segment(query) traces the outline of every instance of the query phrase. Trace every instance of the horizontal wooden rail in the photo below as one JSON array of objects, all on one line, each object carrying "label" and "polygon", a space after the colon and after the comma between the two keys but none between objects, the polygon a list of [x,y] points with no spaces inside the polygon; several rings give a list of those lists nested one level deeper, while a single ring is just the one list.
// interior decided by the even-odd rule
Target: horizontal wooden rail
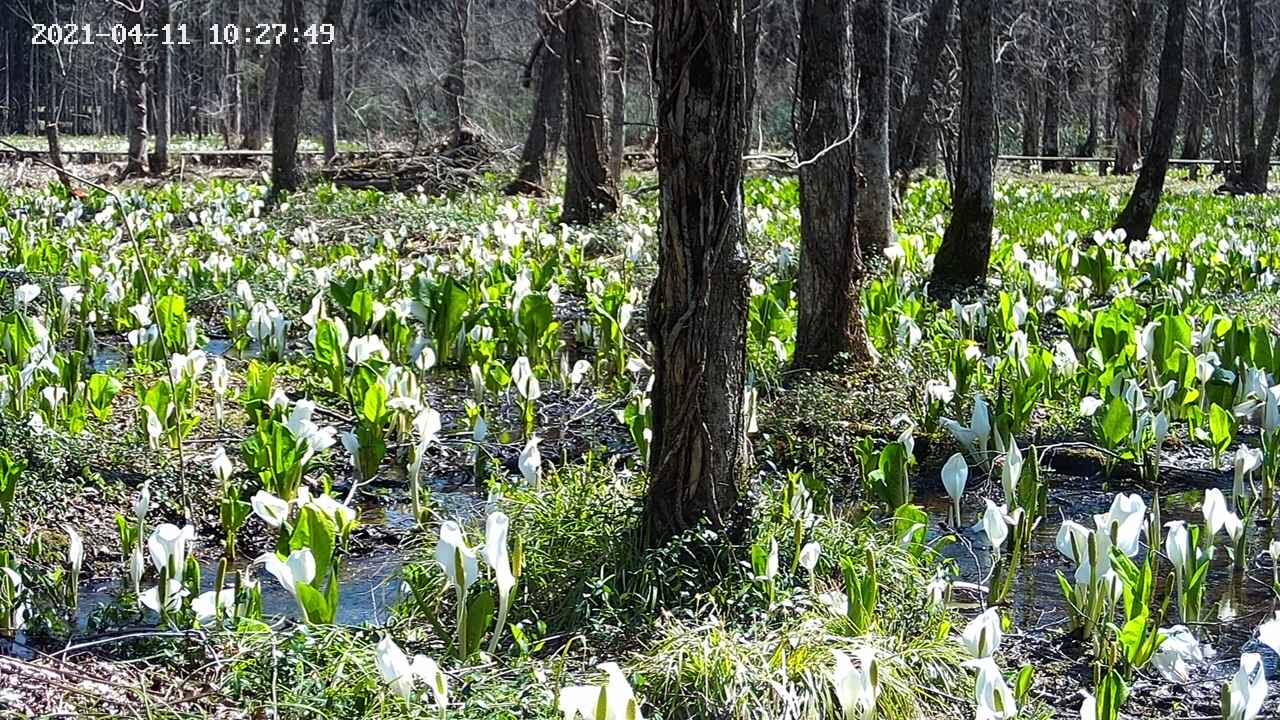
[{"label": "horizontal wooden rail", "polygon": [[[1058,162],[1088,164],[1110,165],[1114,163],[1114,158],[1059,156],[1034,156],[1012,155],[1000,155],[997,159],[1001,162],[1017,162],[1024,163],[1047,162]],[[1200,166],[1207,165],[1211,166],[1223,163],[1230,164],[1235,161],[1224,161],[1216,159],[1189,159],[1175,158],[1168,161],[1171,166]],[[1280,159],[1270,161],[1271,166],[1280,166]]]}]

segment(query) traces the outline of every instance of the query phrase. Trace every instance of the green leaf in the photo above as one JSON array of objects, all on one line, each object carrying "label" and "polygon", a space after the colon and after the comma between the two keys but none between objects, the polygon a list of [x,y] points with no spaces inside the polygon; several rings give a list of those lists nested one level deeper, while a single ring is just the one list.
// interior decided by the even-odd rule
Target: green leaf
[{"label": "green leaf", "polygon": [[304,611],[306,622],[313,624],[329,624],[333,622],[334,608],[330,607],[328,600],[323,594],[307,583],[298,582],[295,586],[298,600]]},{"label": "green leaf", "polygon": [[486,634],[494,615],[495,603],[491,593],[478,593],[469,600],[466,615],[467,626],[466,635],[467,646],[465,656],[469,657],[479,648],[482,639]]},{"label": "green leaf", "polygon": [[1129,437],[1132,427],[1132,415],[1128,404],[1122,397],[1116,397],[1111,400],[1102,421],[1103,437],[1107,444],[1108,448],[1120,447]]}]

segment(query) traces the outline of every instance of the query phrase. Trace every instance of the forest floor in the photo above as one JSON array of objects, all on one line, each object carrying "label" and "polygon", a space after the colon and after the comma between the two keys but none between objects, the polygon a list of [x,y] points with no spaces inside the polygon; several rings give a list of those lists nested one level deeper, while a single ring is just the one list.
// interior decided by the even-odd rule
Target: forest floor
[{"label": "forest floor", "polygon": [[[1103,668],[1126,677],[1129,718],[1216,718],[1220,685],[1236,672],[1242,651],[1274,658],[1252,630],[1274,612],[1270,522],[1261,513],[1247,524],[1243,569],[1233,573],[1224,542],[1212,565],[1203,615],[1189,624],[1205,650],[1172,682],[1150,664],[1104,663],[1075,625],[1056,578],[1074,567],[1055,542],[1064,517],[1090,524],[1120,490],[1162,504],[1165,519],[1199,522],[1204,489],[1232,490],[1230,450],[1220,450],[1206,410],[1256,400],[1246,370],[1280,373],[1280,297],[1266,276],[1280,266],[1280,199],[1214,197],[1215,181],[1173,178],[1156,224],[1166,239],[1143,248],[1090,239],[1118,210],[1131,179],[1011,174],[1000,178],[992,284],[954,309],[931,306],[921,291],[946,215],[946,186],[925,180],[903,197],[897,243],[864,293],[865,319],[879,364],[842,373],[795,372],[787,366],[795,329],[796,182],[757,176],[747,182],[748,239],[753,261],[749,357],[755,396],[748,530],[738,539],[703,529],[658,550],[635,549],[649,396],[643,298],[655,272],[653,177],[630,176],[622,215],[600,227],[565,232],[554,224],[557,202],[502,198],[492,177],[464,195],[432,197],[314,188],[273,209],[263,205],[258,168],[183,172],[179,186],[146,179],[123,183],[152,278],[135,271],[139,257],[100,193],[69,199],[40,168],[26,169],[16,189],[0,191],[0,333],[1,447],[25,463],[10,516],[0,512],[0,563],[22,578],[23,632],[0,643],[0,717],[438,717],[430,691],[404,700],[388,690],[376,662],[381,637],[440,661],[449,682],[448,718],[553,718],[560,687],[600,681],[599,662],[619,662],[649,718],[836,718],[830,651],[874,648],[881,664],[881,718],[955,718],[973,714],[974,680],[959,633],[982,608],[997,607],[1006,625],[996,659],[1010,676],[1033,667],[1020,718],[1073,717]],[[306,623],[293,595],[247,562],[282,542],[280,530],[251,513],[226,549],[226,504],[272,486],[245,442],[284,423],[303,398],[315,402],[314,423],[341,432],[380,427],[371,470],[341,441],[304,466],[305,485],[357,508],[360,524],[339,541],[334,617]],[[453,595],[433,556],[441,521],[458,520],[472,545],[483,544],[487,513],[506,512],[520,568],[515,600],[494,651],[458,654]],[[959,528],[951,518],[941,468],[964,447],[943,418],[969,419],[979,392],[1043,476],[1049,506],[1009,566],[980,527],[987,499],[1001,499],[1005,454],[970,453]],[[139,605],[136,591],[158,583],[153,573],[129,582],[127,528],[144,487],[151,497],[145,527],[192,524],[193,596],[162,619]],[[151,322],[163,337],[228,368],[227,392],[219,394],[207,369],[196,373],[185,426],[170,427],[162,400],[172,364],[144,334]],[[1081,399],[1134,402],[1125,380],[1175,419],[1155,444],[1160,477],[1137,472],[1153,438],[1131,422],[1119,439],[1102,416],[1081,416]],[[36,318],[51,335],[56,370],[20,383],[28,357],[15,357],[19,318]],[[188,602],[213,585],[226,556],[230,578],[243,571],[235,618],[200,622]],[[369,382],[441,415],[418,467],[421,515],[414,510],[416,418],[378,404]],[[316,338],[333,321],[384,346],[370,361],[341,345],[336,362]],[[879,590],[869,624],[831,603],[868,576]],[[908,445],[909,503],[900,505],[884,477],[897,471],[887,447]],[[1152,322],[1169,338],[1188,328],[1183,348],[1164,341],[1150,367],[1136,352]],[[1261,446],[1253,416],[1233,413],[1227,448]],[[528,401],[510,377],[515,358],[529,357],[542,392]],[[287,319],[282,347],[255,331],[259,307]],[[77,588],[69,592],[68,527],[84,539]],[[1196,383],[1196,357],[1210,351],[1229,378]],[[1014,578],[1002,597],[990,591],[993,565]],[[216,448],[232,458],[230,482],[213,474]],[[797,566],[806,543],[822,547],[811,571]],[[483,562],[473,598],[496,591]],[[530,435],[538,437],[541,465],[528,477]],[[78,175],[107,179],[109,167],[72,168]],[[1153,550],[1146,555],[1163,578],[1169,561]],[[29,284],[42,290],[25,304],[14,293]],[[62,288],[75,285],[82,297],[61,304]],[[10,598],[0,578],[0,628]],[[1175,377],[1174,395],[1160,401],[1159,386]],[[156,297],[183,296],[181,314]],[[147,415],[154,406],[162,427],[153,436]],[[1186,621],[1170,606],[1164,627]],[[0,188],[18,175],[0,167]],[[93,389],[118,384],[106,401]]]}]

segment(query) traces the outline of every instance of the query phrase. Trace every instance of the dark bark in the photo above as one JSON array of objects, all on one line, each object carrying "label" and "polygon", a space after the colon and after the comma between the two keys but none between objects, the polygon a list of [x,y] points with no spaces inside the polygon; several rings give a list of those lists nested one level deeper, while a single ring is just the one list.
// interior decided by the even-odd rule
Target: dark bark
[{"label": "dark bark", "polygon": [[626,100],[628,12],[626,1],[617,3],[610,15],[609,45],[607,71],[608,77],[609,119],[610,174],[620,185],[622,181],[623,156],[625,149],[625,114]]},{"label": "dark bark", "polygon": [[659,102],[659,272],[650,295],[648,325],[654,356],[653,433],[649,459],[651,477],[644,522],[651,544],[688,529],[705,517],[716,527],[733,527],[747,457],[744,395],[747,370],[746,341],[749,260],[744,240],[742,182],[751,83],[745,61],[751,55],[750,30],[743,25],[743,0],[656,0],[654,14],[654,64]]},{"label": "dark bark", "polygon": [[1037,78],[1028,71],[1028,76],[1024,83],[1021,110],[1021,151],[1023,156],[1032,157],[1040,155],[1040,144],[1042,113],[1042,101],[1041,84]]},{"label": "dark bark", "polygon": [[137,28],[136,32],[131,32],[123,47],[122,64],[124,68],[125,83],[128,153],[124,175],[129,176],[145,174],[147,166],[147,85],[145,37],[143,37],[143,14],[144,0],[122,0],[119,5],[122,24],[127,28]]},{"label": "dark bark", "polygon": [[[156,48],[156,59],[151,105],[155,134],[155,147],[150,159],[151,172],[159,174],[167,171],[169,164],[169,144],[172,128],[171,112],[172,104],[172,84],[171,80],[172,46],[159,41]],[[158,0],[155,24],[157,28],[164,28],[172,24],[172,12],[170,0]]]},{"label": "dark bark", "polygon": [[[1051,158],[1056,158],[1060,156],[1059,136],[1060,132],[1060,111],[1061,89],[1058,81],[1054,79],[1047,83],[1044,90],[1045,94],[1045,101],[1041,150],[1044,157]],[[1041,166],[1042,172],[1053,172],[1062,170],[1062,161],[1054,160],[1043,160]]]},{"label": "dark bark", "polygon": [[57,122],[49,122],[46,126],[46,135],[48,146],[49,161],[55,168],[60,182],[68,192],[73,192],[75,188],[70,177],[66,172],[60,146],[59,131],[59,126]]},{"label": "dark bark", "polygon": [[304,74],[305,66],[304,47],[301,37],[303,17],[302,0],[283,0],[282,22],[289,28],[280,46],[280,61],[272,128],[272,149],[271,194],[276,197],[283,191],[296,190],[303,182],[297,151],[300,132],[300,113],[304,92]]},{"label": "dark bark", "polygon": [[30,121],[32,101],[30,91],[30,80],[32,53],[32,34],[30,26],[20,17],[18,7],[14,5],[1,10],[8,25],[9,35],[8,40],[9,64],[6,75],[8,93],[7,126],[8,132],[15,134],[26,134],[30,128]]},{"label": "dark bark", "polygon": [[530,121],[530,127],[522,152],[517,176],[506,188],[507,194],[528,194],[545,195],[546,176],[554,161],[562,130],[564,70],[563,53],[563,33],[559,23],[548,17],[547,7],[539,10],[539,25],[543,36],[539,43],[536,56],[529,64],[530,69],[536,66],[535,102]]},{"label": "dark bark", "polygon": [[1116,108],[1116,154],[1114,171],[1119,174],[1132,173],[1139,159],[1142,127],[1143,78],[1146,59],[1150,49],[1154,4],[1153,0],[1120,0],[1118,4],[1120,32],[1124,44],[1116,78],[1114,104]]},{"label": "dark bark", "polygon": [[[231,43],[226,46],[226,65],[225,92],[226,134],[229,139],[237,138],[243,131],[242,113],[243,109],[243,85],[240,75],[240,47],[238,43]],[[239,26],[241,14],[241,0],[231,0],[231,15],[229,23]]]},{"label": "dark bark", "polygon": [[[321,129],[323,142],[325,163],[331,163],[337,156],[337,126],[335,64],[335,43],[321,45],[321,70],[318,91],[318,97],[322,112]],[[339,27],[343,8],[344,0],[326,0],[322,24],[332,25],[335,29],[335,37]]]},{"label": "dark bark", "polygon": [[992,0],[961,0],[959,7],[962,87],[959,121],[958,155],[952,192],[952,214],[941,245],[935,257],[929,292],[937,298],[948,298],[959,290],[984,282],[988,270],[994,209],[993,177],[995,158],[995,74]]},{"label": "dark bark", "polygon": [[[1182,149],[1180,155],[1183,160],[1197,160],[1201,158],[1204,139],[1206,110],[1208,102],[1207,94],[1211,81],[1206,35],[1208,30],[1205,20],[1204,0],[1200,0],[1196,5],[1195,27],[1199,31],[1193,32],[1192,69],[1187,75],[1194,78],[1192,89],[1186,93],[1185,104],[1185,123]],[[1191,165],[1190,170],[1190,179],[1195,180],[1199,177],[1200,165]]]},{"label": "dark bark", "polygon": [[1098,149],[1100,135],[1099,110],[1100,80],[1098,70],[1098,60],[1101,18],[1099,3],[1091,1],[1088,5],[1090,38],[1089,47],[1089,55],[1085,63],[1085,79],[1088,102],[1086,135],[1077,148],[1075,154],[1080,157],[1093,157]]},{"label": "dark bark", "polygon": [[[850,71],[850,17],[847,0],[802,0],[799,13],[800,44],[795,113],[795,145],[802,164],[799,171],[800,191],[801,245],[797,291],[799,308],[794,362],[798,367],[828,368],[842,356],[855,361],[868,361],[870,356],[860,313],[859,294],[865,273],[860,249],[857,210],[860,200],[854,167],[855,153],[851,137],[853,105]],[[868,21],[855,9],[855,29],[859,20]],[[875,52],[860,45],[861,52]]]},{"label": "dark bark", "polygon": [[896,126],[892,156],[892,167],[895,175],[909,172],[923,164],[926,150],[932,138],[925,120],[925,115],[936,85],[946,44],[951,13],[955,0],[932,0],[923,33],[920,40],[916,63],[913,65],[908,93]]},{"label": "dark bark", "polygon": [[619,202],[615,180],[610,174],[604,95],[604,35],[599,0],[574,0],[564,12],[566,73],[568,91],[566,107],[567,113],[567,174],[560,222],[574,224],[592,224],[615,212]]},{"label": "dark bark", "polygon": [[1256,139],[1252,155],[1246,159],[1245,172],[1245,186],[1250,192],[1263,193],[1267,191],[1268,176],[1272,154],[1280,124],[1280,57],[1277,57],[1275,68],[1268,82],[1268,97],[1260,132]]},{"label": "dark bark", "polygon": [[1255,106],[1254,93],[1256,69],[1256,59],[1253,37],[1254,0],[1237,0],[1238,41],[1237,54],[1237,140],[1239,148],[1239,157],[1246,162],[1253,156],[1256,130],[1255,125]]},{"label": "dark bark", "polygon": [[445,97],[451,144],[455,147],[473,142],[474,137],[468,128],[464,108],[464,101],[466,94],[467,35],[469,27],[471,0],[451,0],[451,16],[452,24],[448,36],[448,49],[449,53],[448,70],[442,82],[442,87]]},{"label": "dark bark", "polygon": [[262,150],[266,129],[273,119],[280,68],[282,48],[277,45],[267,49],[263,57],[264,66],[259,85],[257,101],[252,104],[246,117],[247,121],[242,142],[242,148],[252,150]]},{"label": "dark bark", "polygon": [[1146,238],[1160,200],[1178,126],[1178,118],[1183,82],[1183,53],[1187,0],[1169,0],[1164,43],[1160,59],[1158,93],[1154,117],[1152,141],[1133,191],[1128,202],[1113,227],[1125,229],[1127,241]]},{"label": "dark bark", "polygon": [[889,174],[889,64],[890,44],[889,26],[892,9],[891,0],[855,0],[853,11],[854,46],[858,48],[857,59],[858,126],[855,160],[863,185],[856,207],[857,237],[863,256],[877,258],[892,238],[892,193]]},{"label": "dark bark", "polygon": [[[316,95],[320,101],[320,133],[324,141],[324,161],[331,164],[338,155],[338,111],[334,64],[334,45],[338,45],[336,39],[332,44],[320,46],[320,88]],[[325,0],[324,15],[320,22],[334,26],[334,36],[342,25],[342,10],[343,0]]]}]

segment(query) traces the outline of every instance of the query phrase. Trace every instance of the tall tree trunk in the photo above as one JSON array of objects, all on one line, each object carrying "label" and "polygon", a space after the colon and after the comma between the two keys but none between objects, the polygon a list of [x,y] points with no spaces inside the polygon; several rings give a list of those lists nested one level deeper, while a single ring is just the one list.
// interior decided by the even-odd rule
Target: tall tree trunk
[{"label": "tall tree trunk", "polygon": [[[1060,154],[1059,140],[1060,128],[1060,109],[1061,91],[1060,77],[1055,77],[1056,73],[1052,73],[1044,88],[1045,100],[1041,149],[1043,156],[1047,158],[1058,158]],[[1061,162],[1055,159],[1042,160],[1041,172],[1051,172],[1062,171]]]},{"label": "tall tree trunk", "polygon": [[465,68],[467,60],[467,34],[469,29],[470,9],[471,0],[451,0],[452,27],[448,35],[448,48],[449,52],[448,69],[442,84],[446,102],[446,111],[448,118],[451,144],[455,147],[471,143],[474,138],[467,125],[464,109],[464,100],[466,96]]},{"label": "tall tree trunk", "polygon": [[1154,14],[1154,0],[1119,0],[1118,7],[1123,48],[1115,86],[1114,103],[1117,111],[1116,128],[1116,150],[1115,173],[1126,174],[1133,172],[1139,158],[1142,127],[1143,81],[1146,60],[1150,47],[1151,28]]},{"label": "tall tree trunk", "polygon": [[904,174],[920,166],[924,162],[925,149],[930,144],[931,134],[926,126],[925,115],[936,85],[946,46],[951,13],[955,0],[931,0],[925,26],[919,44],[916,62],[913,66],[908,93],[897,122],[892,155],[892,166],[894,174]]},{"label": "tall tree trunk", "polygon": [[1034,74],[1033,70],[1028,69],[1023,91],[1021,127],[1021,151],[1026,158],[1040,155],[1040,147],[1039,142],[1041,133],[1042,111],[1042,99],[1041,82]]},{"label": "tall tree trunk", "polygon": [[[169,144],[172,128],[171,112],[172,104],[171,94],[172,88],[171,76],[172,54],[171,46],[163,42],[157,43],[152,100],[152,109],[154,116],[155,148],[150,160],[151,171],[158,174],[167,171],[169,164]],[[172,22],[171,0],[158,0],[156,16],[156,28],[164,28],[170,26]],[[162,38],[165,30],[159,30]]]},{"label": "tall tree trunk", "polygon": [[659,99],[659,271],[649,298],[648,329],[654,350],[653,433],[649,457],[651,478],[645,514],[650,543],[686,530],[705,517],[715,526],[732,526],[747,457],[745,395],[749,260],[744,237],[742,182],[750,100],[747,58],[752,54],[750,24],[744,27],[743,0],[656,0],[654,15],[654,62]]},{"label": "tall tree trunk", "polygon": [[[859,114],[855,160],[864,184],[856,205],[857,238],[864,257],[878,257],[892,238],[892,192],[889,174],[889,73],[891,0],[855,0],[853,11],[854,44],[858,49],[858,76],[857,85]],[[816,12],[823,13],[827,9],[820,6]]]},{"label": "tall tree trunk", "polygon": [[564,12],[566,72],[568,89],[567,108],[567,175],[562,206],[561,222],[573,224],[592,224],[615,212],[619,202],[615,178],[610,174],[604,105],[603,48],[604,33],[600,13],[599,0],[574,0]]},{"label": "tall tree trunk", "polygon": [[302,177],[298,159],[297,149],[300,133],[300,114],[304,89],[304,72],[305,68],[304,47],[301,41],[303,14],[302,0],[282,0],[283,7],[282,22],[288,29],[280,46],[280,61],[273,118],[272,137],[271,195],[276,197],[283,191],[294,191],[301,185]]},{"label": "tall tree trunk", "polygon": [[145,175],[147,166],[147,89],[146,56],[143,17],[144,0],[120,0],[121,23],[127,28],[137,28],[131,32],[123,47],[122,65],[124,64],[128,153],[124,176]]},{"label": "tall tree trunk", "polygon": [[[854,172],[855,154],[851,139],[852,117],[850,17],[848,0],[800,0],[800,42],[795,113],[795,145],[802,162],[799,173],[800,189],[801,245],[798,280],[799,313],[796,338],[795,363],[799,367],[828,368],[841,356],[857,361],[867,361],[870,356],[860,313],[859,294],[865,274],[858,235],[861,229],[855,209],[860,206],[857,177]],[[862,53],[876,53],[875,48],[858,45]]]},{"label": "tall tree trunk", "polygon": [[609,36],[608,79],[609,107],[610,174],[618,184],[622,184],[623,158],[625,150],[625,129],[627,65],[628,4],[625,0],[612,10]]},{"label": "tall tree trunk", "polygon": [[935,258],[930,283],[930,293],[939,298],[951,298],[958,290],[980,284],[986,277],[991,247],[994,206],[993,178],[995,159],[995,72],[993,18],[993,0],[961,0],[959,4],[962,90],[959,117],[958,155],[952,194],[952,215]]},{"label": "tall tree trunk", "polygon": [[528,134],[522,152],[517,176],[504,190],[509,194],[526,194],[545,195],[546,175],[554,161],[562,129],[562,110],[564,70],[563,55],[564,47],[562,30],[558,21],[551,19],[544,0],[538,14],[540,30],[542,34],[526,74],[525,85],[535,84],[535,101]]},{"label": "tall tree trunk", "polygon": [[1082,157],[1093,157],[1098,149],[1100,132],[1099,121],[1099,89],[1100,83],[1098,62],[1100,31],[1101,22],[1100,17],[1099,2],[1088,2],[1090,40],[1089,45],[1089,55],[1085,63],[1085,79],[1088,101],[1088,114],[1086,135],[1076,150],[1076,155]]},{"label": "tall tree trunk", "polygon": [[8,84],[8,96],[9,102],[7,127],[9,132],[15,134],[26,134],[30,129],[29,125],[32,101],[30,89],[30,79],[32,55],[33,48],[28,30],[30,26],[19,16],[19,8],[15,6],[5,6],[2,11],[10,29],[9,46],[9,66],[5,77]]},{"label": "tall tree trunk", "polygon": [[1271,158],[1280,124],[1280,57],[1277,57],[1275,68],[1268,82],[1268,96],[1261,129],[1254,145],[1253,152],[1246,160],[1245,175],[1245,186],[1250,192],[1265,193],[1267,189]]},{"label": "tall tree trunk", "polygon": [[269,46],[263,57],[264,64],[262,77],[259,84],[257,99],[249,109],[247,126],[242,140],[242,149],[261,150],[264,144],[264,137],[267,126],[273,120],[276,97],[276,90],[279,83],[281,55],[283,51],[280,46]]},{"label": "tall tree trunk", "polygon": [[[243,131],[243,85],[240,75],[240,47],[238,43],[230,43],[226,46],[226,68],[225,89],[226,135],[233,139],[239,137]],[[231,0],[231,9],[230,24],[239,26],[241,13],[241,0]]]},{"label": "tall tree trunk", "polygon": [[[1201,158],[1204,140],[1206,109],[1208,102],[1207,95],[1211,82],[1207,43],[1208,26],[1205,20],[1205,0],[1196,0],[1195,25],[1197,32],[1193,33],[1193,48],[1192,53],[1194,69],[1187,74],[1194,78],[1192,87],[1186,98],[1186,116],[1182,149],[1180,155],[1183,160],[1197,160]],[[1194,181],[1199,177],[1200,165],[1191,165],[1189,172],[1190,179]]]},{"label": "tall tree trunk", "polygon": [[1169,0],[1164,43],[1160,61],[1158,91],[1154,120],[1152,141],[1133,191],[1128,202],[1116,220],[1115,227],[1124,229],[1128,241],[1146,238],[1162,195],[1167,170],[1178,126],[1178,117],[1183,81],[1183,46],[1185,31],[1187,0]]},{"label": "tall tree trunk", "polygon": [[[1240,159],[1247,163],[1254,153],[1255,137],[1255,102],[1254,95],[1256,68],[1256,59],[1253,38],[1253,18],[1254,0],[1237,0],[1238,39],[1237,84],[1237,141]],[[1247,183],[1248,177],[1242,179]]]},{"label": "tall tree trunk", "polygon": [[330,163],[337,157],[337,136],[338,132],[336,107],[335,54],[336,35],[341,22],[344,0],[326,0],[322,24],[328,24],[334,28],[335,42],[321,45],[321,70],[318,93],[322,113],[321,132],[322,130],[325,163]]}]

